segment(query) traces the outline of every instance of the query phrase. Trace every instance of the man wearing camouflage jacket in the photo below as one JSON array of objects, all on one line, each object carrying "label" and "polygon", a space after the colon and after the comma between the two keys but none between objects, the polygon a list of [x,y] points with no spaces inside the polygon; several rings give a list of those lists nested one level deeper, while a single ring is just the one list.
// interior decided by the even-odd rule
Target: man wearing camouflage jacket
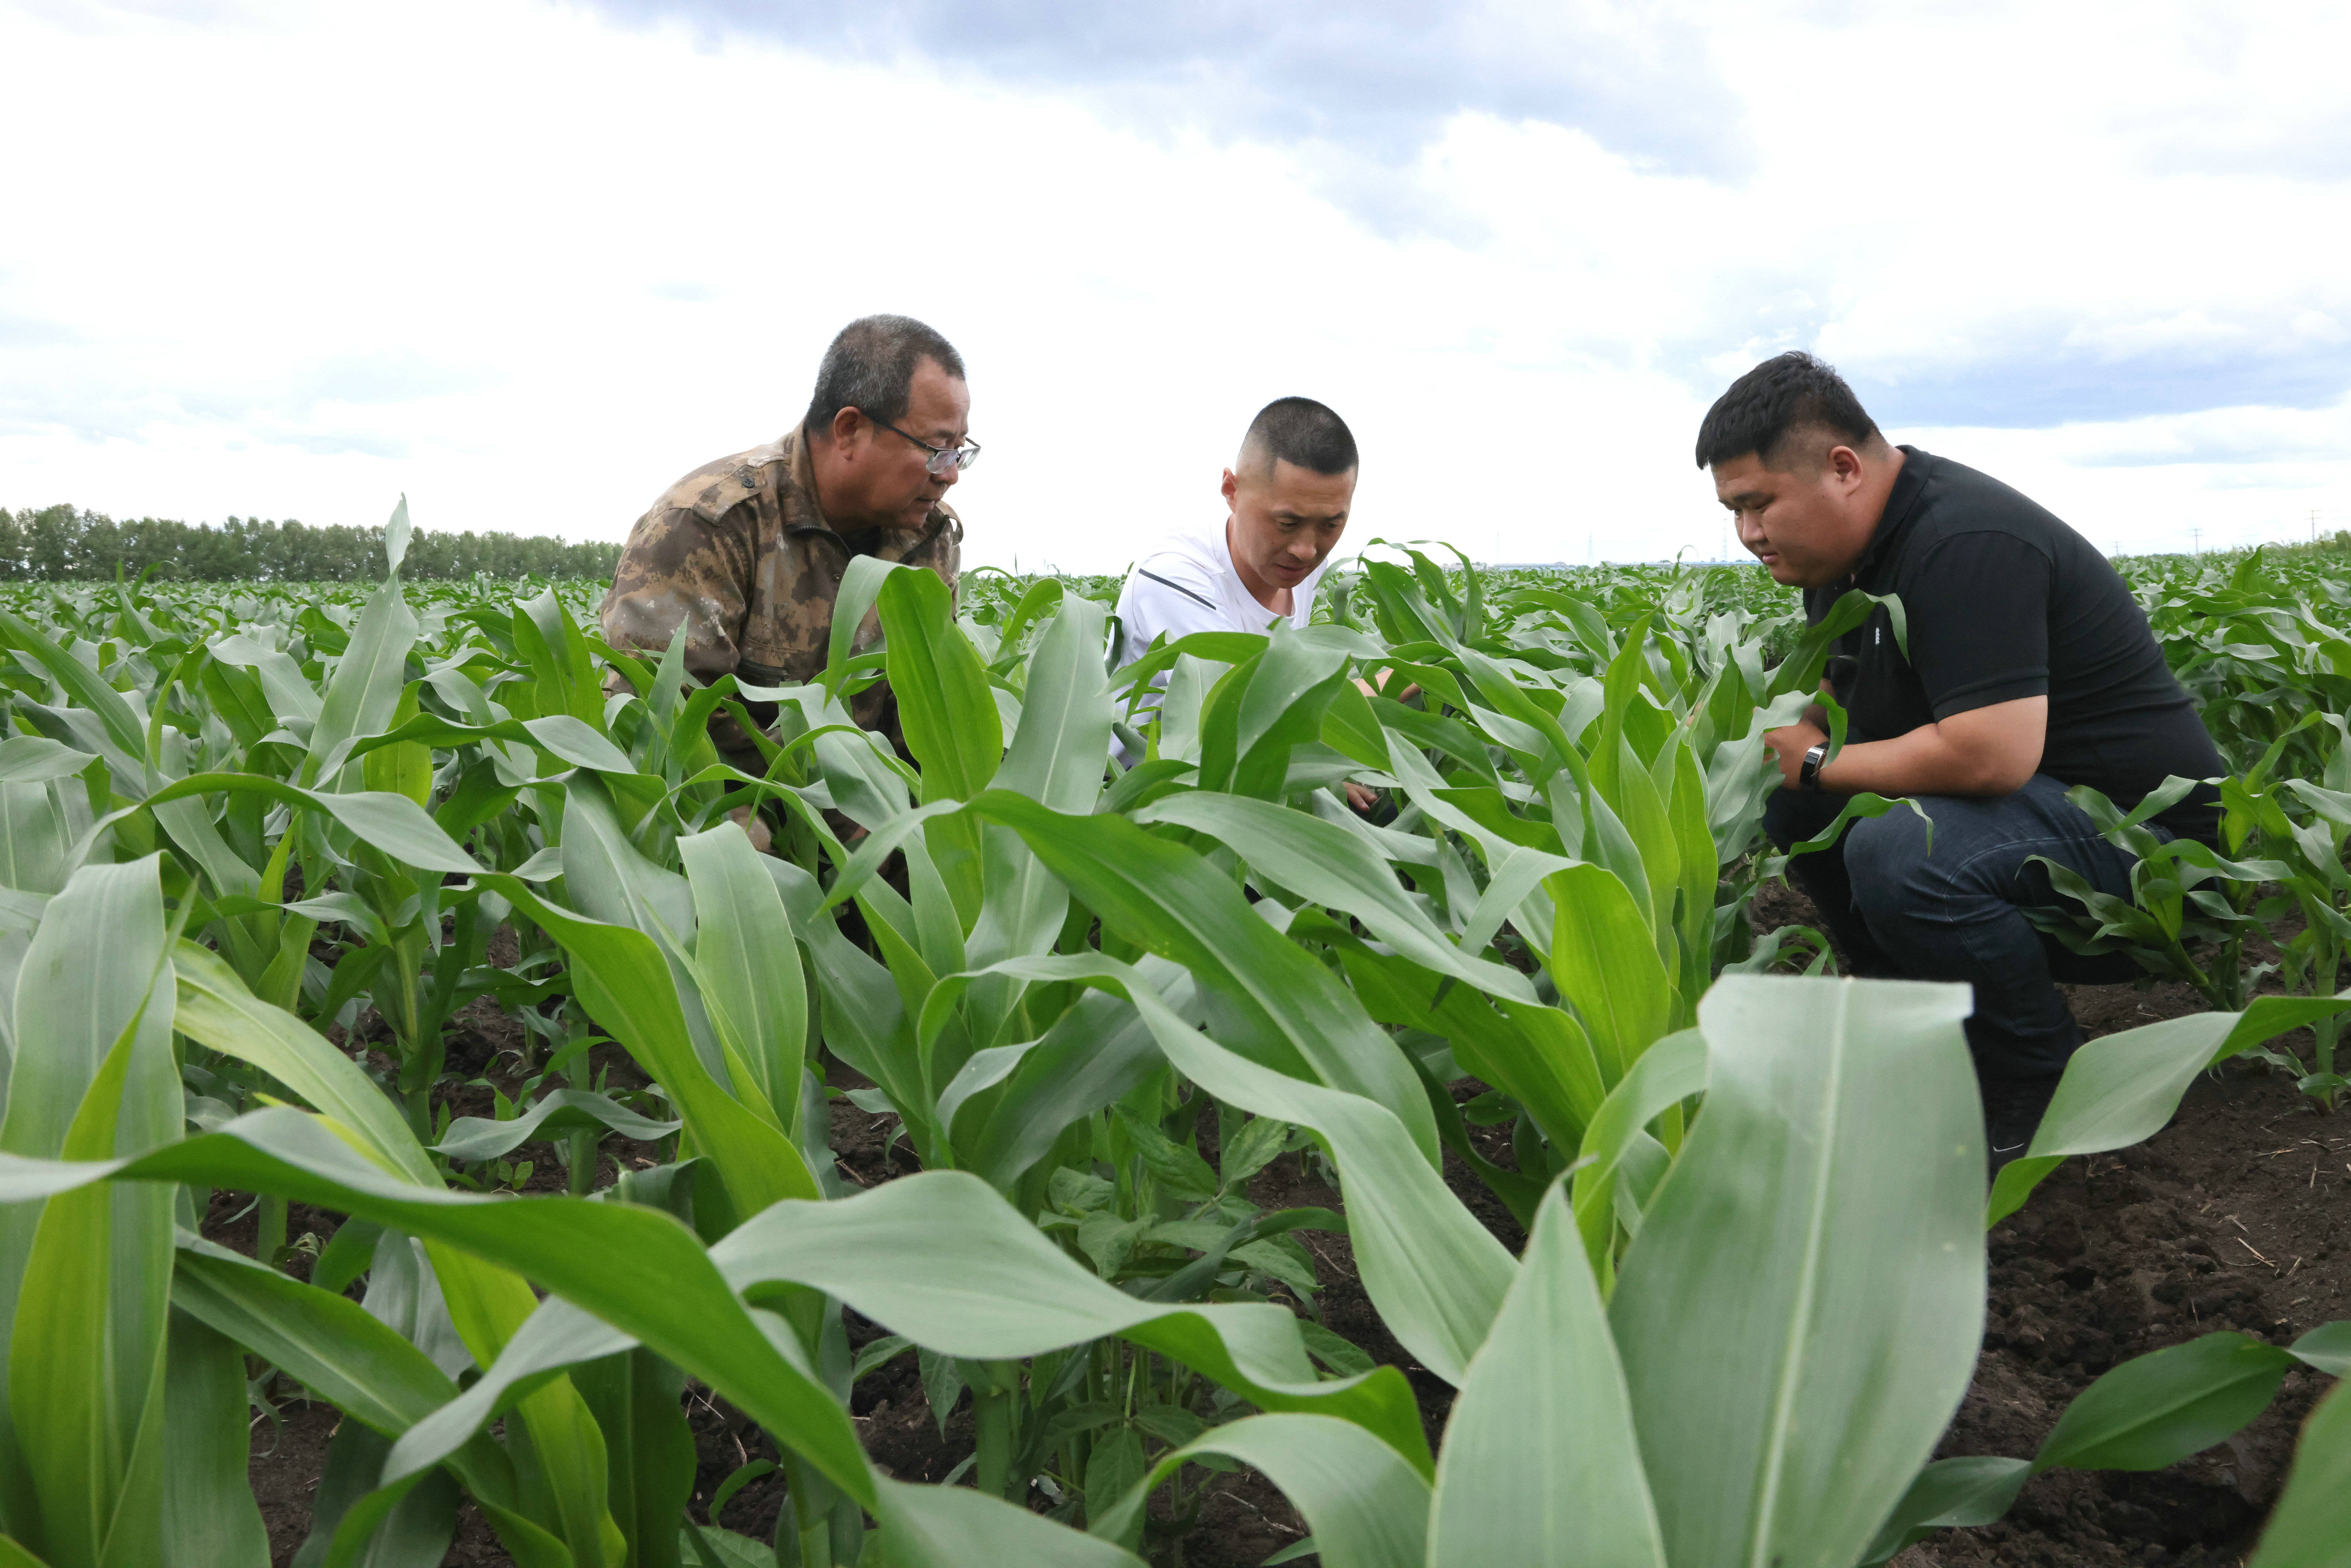
[{"label": "man wearing camouflage jacket", "polygon": [[[837,594],[849,561],[863,554],[931,570],[956,587],[963,526],[943,498],[979,451],[967,438],[969,400],[962,360],[941,334],[905,316],[866,317],[843,329],[824,355],[810,406],[799,427],[775,442],[706,464],[675,482],[633,526],[600,615],[610,645],[660,653],[684,623],[686,670],[704,684],[731,673],[747,685],[778,685],[814,680],[826,661]],[[752,740],[724,711],[713,721],[712,737],[726,761],[755,775],[766,768]],[[854,720],[899,742],[894,701],[884,681],[852,700]],[[879,638],[878,615],[869,612],[853,642],[861,652]],[[761,724],[772,720],[771,705],[745,705]]]}]

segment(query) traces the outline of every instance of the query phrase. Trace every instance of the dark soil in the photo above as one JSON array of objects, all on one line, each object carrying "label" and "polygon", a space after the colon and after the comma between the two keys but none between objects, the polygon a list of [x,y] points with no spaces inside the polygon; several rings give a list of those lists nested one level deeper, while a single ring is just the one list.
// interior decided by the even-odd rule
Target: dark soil
[{"label": "dark soil", "polygon": [[[2032,1457],[2073,1397],[2118,1362],[2227,1328],[2281,1344],[2325,1322],[2351,1316],[2351,1120],[2318,1114],[2288,1077],[2243,1061],[2197,1081],[2169,1127],[2144,1145],[2061,1166],[1990,1238],[1990,1299],[1986,1337],[1973,1384],[1937,1454]],[[1945,1531],[1897,1558],[1898,1568],[2097,1568],[2122,1563],[2236,1568],[2249,1554],[2283,1480],[2299,1423],[2331,1380],[2297,1370],[2269,1411],[2227,1443],[2158,1473],[2055,1471],[2030,1482],[2006,1520],[1979,1530]],[[2077,1018],[2093,1038],[2201,1010],[2203,1000],[2184,985],[2064,987]],[[1757,926],[1816,923],[1800,892],[1773,886],[1757,896]]]},{"label": "dark soil", "polygon": [[[256,1413],[252,1430],[248,1477],[269,1533],[272,1568],[286,1568],[311,1529],[313,1500],[329,1441],[342,1417],[332,1406],[309,1400],[291,1379],[274,1378],[269,1396],[279,1410],[277,1422]],[[455,1116],[492,1116],[491,1084],[512,1097],[523,1090],[517,1071],[528,1031],[492,998],[484,996],[456,1011],[446,1027],[446,1073],[435,1093]],[[295,1278],[308,1281],[318,1254],[331,1239],[343,1217],[300,1204],[290,1204],[286,1226],[289,1249],[281,1265]],[[216,1190],[200,1228],[207,1239],[251,1256],[257,1250],[258,1217],[249,1195]],[[469,1500],[460,1505],[455,1539],[444,1563],[455,1568],[510,1568],[511,1559]],[[578,1079],[585,1084],[602,1073],[606,1089],[616,1092],[643,1088],[649,1080],[626,1051],[610,1044],[592,1049]],[[600,1145],[595,1187],[611,1186],[623,1162],[634,1169],[651,1166],[661,1153],[655,1146],[611,1135]],[[525,1144],[507,1156],[512,1163],[531,1162],[531,1174],[519,1190],[538,1193],[564,1191],[569,1176],[548,1144]],[[371,1067],[389,1071],[389,1036],[372,1012],[366,1011],[349,1033],[330,1026],[327,1037],[346,1049],[360,1046]],[[492,962],[511,965],[517,957],[511,929],[504,927],[491,937]]]}]

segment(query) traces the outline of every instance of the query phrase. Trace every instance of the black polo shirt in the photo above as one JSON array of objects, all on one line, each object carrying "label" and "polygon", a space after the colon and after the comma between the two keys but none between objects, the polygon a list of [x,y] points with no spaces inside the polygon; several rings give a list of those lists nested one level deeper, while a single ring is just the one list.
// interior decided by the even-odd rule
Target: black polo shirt
[{"label": "black polo shirt", "polygon": [[[2173,676],[2131,591],[2105,559],[2074,530],[2018,491],[1959,464],[1904,445],[1905,460],[1870,545],[1847,580],[1804,593],[1807,619],[1816,623],[1847,589],[1898,596],[1907,622],[1908,659],[1902,657],[1884,606],[1838,643],[1830,678],[1850,717],[1849,739],[1885,740],[1956,714],[2037,695],[2050,699],[2042,771],[2071,786],[2088,784],[2127,810],[2170,776],[2212,779],[2227,770],[2189,696]],[[2217,790],[2205,787],[2156,819],[2173,831],[2210,841],[2217,831]]]}]

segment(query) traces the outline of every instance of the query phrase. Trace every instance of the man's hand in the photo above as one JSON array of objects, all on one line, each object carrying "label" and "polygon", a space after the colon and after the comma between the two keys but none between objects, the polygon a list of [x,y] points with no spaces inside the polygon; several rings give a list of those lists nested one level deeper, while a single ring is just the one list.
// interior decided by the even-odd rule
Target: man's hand
[{"label": "man's hand", "polygon": [[[1392,669],[1383,669],[1374,673],[1374,678],[1356,677],[1356,685],[1368,696],[1389,695],[1383,689],[1396,673]],[[1408,685],[1402,692],[1394,695],[1394,701],[1408,702],[1422,690],[1416,683]]]},{"label": "man's hand", "polygon": [[727,819],[744,830],[758,852],[768,853],[771,846],[771,833],[767,824],[747,807],[738,807],[727,812]]},{"label": "man's hand", "polygon": [[1344,781],[1344,788],[1350,806],[1359,813],[1369,812],[1377,803],[1380,798],[1378,791],[1369,787],[1352,780]]},{"label": "man's hand", "polygon": [[1766,731],[1761,738],[1777,763],[1785,788],[1792,789],[1799,789],[1802,761],[1807,752],[1828,738],[1825,730],[1805,719],[1789,727]]}]

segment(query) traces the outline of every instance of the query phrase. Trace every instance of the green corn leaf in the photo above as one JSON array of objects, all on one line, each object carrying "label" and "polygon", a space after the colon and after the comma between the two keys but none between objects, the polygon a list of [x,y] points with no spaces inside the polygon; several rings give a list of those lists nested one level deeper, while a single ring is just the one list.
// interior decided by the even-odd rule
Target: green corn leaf
[{"label": "green corn leaf", "polygon": [[1620,1159],[1648,1124],[1672,1106],[1705,1090],[1709,1063],[1705,1037],[1695,1029],[1667,1037],[1646,1052],[1606,1099],[1583,1130],[1573,1189],[1573,1207],[1591,1266],[1604,1283],[1613,1279],[1613,1249],[1617,1219],[1617,1169]]},{"label": "green corn leaf", "polygon": [[2223,1331],[2132,1359],[2110,1369],[2072,1401],[2033,1459],[2036,1471],[2060,1466],[2096,1469],[2157,1470],[2227,1439],[2266,1408],[2295,1360],[2287,1351]]},{"label": "green corn leaf", "polygon": [[1201,1455],[1217,1455],[1251,1465],[1280,1489],[1308,1521],[1325,1568],[1422,1568],[1428,1531],[1429,1491],[1426,1479],[1359,1427],[1327,1417],[1307,1415],[1267,1415],[1232,1422],[1164,1457],[1118,1506],[1092,1526],[1096,1534],[1117,1540],[1140,1533],[1144,1503],[1184,1462]]},{"label": "green corn leaf", "polygon": [[174,1311],[170,1318],[165,1394],[170,1462],[163,1468],[162,1562],[172,1568],[267,1568],[271,1559],[267,1531],[248,1482],[249,1441],[247,1388],[243,1354],[236,1343],[183,1312]]},{"label": "green corn leaf", "polygon": [[98,674],[57,644],[57,640],[7,610],[0,610],[0,632],[11,647],[33,658],[64,689],[74,704],[97,715],[108,741],[135,765],[146,756],[144,727],[128,701]]},{"label": "green corn leaf", "polygon": [[[920,764],[924,802],[969,800],[988,785],[1004,759],[1003,727],[982,660],[954,620],[952,592],[935,572],[904,570],[883,580],[876,602],[888,643],[887,667],[907,746]],[[984,897],[982,824],[975,819],[956,816],[930,822],[924,831],[938,874],[952,895],[957,924],[966,929],[977,918]]]},{"label": "green corn leaf", "polygon": [[0,784],[39,784],[80,774],[96,759],[89,753],[74,749],[53,740],[39,736],[17,735],[0,741]]},{"label": "green corn leaf", "polygon": [[1219,1185],[1216,1173],[1194,1148],[1176,1144],[1155,1124],[1135,1115],[1123,1104],[1115,1108],[1118,1122],[1130,1139],[1145,1169],[1157,1181],[1163,1190],[1187,1202],[1204,1202],[1216,1197]]},{"label": "green corn leaf", "polygon": [[419,624],[395,576],[371,596],[324,693],[298,779],[304,786],[333,788],[335,773],[347,758],[349,744],[356,737],[379,733],[392,727],[405,685],[406,661],[419,633]]},{"label": "green corn leaf", "polygon": [[590,1310],[726,1395],[863,1504],[872,1505],[872,1479],[846,1414],[827,1390],[778,1350],[684,1225],[667,1214],[635,1206],[555,1197],[517,1201],[422,1188],[392,1178],[355,1153],[314,1117],[275,1106],[240,1117],[217,1133],[184,1139],[132,1160],[67,1162],[18,1158],[0,1159],[0,1204],[22,1203],[107,1180],[193,1182],[285,1196],[410,1232],[438,1245],[435,1263],[455,1312],[463,1282],[446,1260],[489,1259]]},{"label": "green corn leaf", "polygon": [[[1028,664],[1023,716],[996,780],[998,787],[1067,814],[1090,814],[1100,798],[1111,735],[1109,687],[1101,655],[1106,633],[1107,609],[1093,601],[1069,595],[1040,637]],[[1000,824],[987,823],[982,831],[982,902],[967,946],[967,962],[977,965],[1050,948],[1068,911],[1069,891],[1038,859],[1015,831]],[[977,994],[967,1006],[974,1039],[983,1044],[996,1038],[1016,998],[1009,984]]]},{"label": "green corn leaf", "polygon": [[611,1461],[611,1512],[631,1548],[630,1568],[678,1568],[676,1522],[684,1512],[695,1486],[696,1469],[693,1435],[684,1410],[685,1378],[674,1365],[649,1351],[641,1349],[575,1368],[568,1375],[595,1416],[608,1445]]},{"label": "green corn leaf", "polygon": [[[172,1282],[174,1308],[280,1368],[359,1422],[394,1439],[457,1398],[457,1387],[418,1348],[357,1302],[300,1282],[211,1243],[183,1235]],[[453,1445],[442,1455],[476,1496],[499,1508],[517,1508],[515,1473],[504,1449],[486,1440]]]},{"label": "green corn leaf", "polygon": [[1433,1168],[1438,1158],[1435,1125],[1418,1082],[1405,1060],[1329,971],[1272,930],[1235,888],[1196,855],[1149,836],[1118,817],[1066,817],[1005,791],[988,791],[970,809],[1018,831],[1042,862],[1111,926],[1152,952],[1188,967],[1203,988],[1229,1008],[1238,1029],[1228,1029],[1228,1043],[1278,1071],[1320,1082],[1374,1101],[1401,1121]]},{"label": "green corn leaf", "polygon": [[878,597],[889,579],[908,569],[898,563],[867,554],[852,559],[844,571],[835,598],[828,641],[828,655],[822,677],[828,696],[836,696],[852,673],[852,655],[862,641],[871,642],[865,631],[870,622],[877,632],[881,625],[874,612]]},{"label": "green corn leaf", "polygon": [[453,1385],[430,1409],[409,1413],[408,1421],[386,1433],[397,1438],[385,1458],[381,1484],[390,1485],[479,1445],[475,1437],[486,1423],[559,1371],[633,1349],[637,1341],[566,1300],[552,1298],[539,1303],[507,1342],[484,1375],[459,1396]]},{"label": "green corn leaf", "polygon": [[349,754],[352,759],[371,758],[386,747],[425,747],[449,748],[500,741],[542,748],[566,764],[622,778],[634,778],[639,771],[634,763],[599,730],[568,713],[478,725],[457,724],[434,715],[399,714],[383,732],[356,739]]},{"label": "green corn leaf", "polygon": [[1575,1019],[1556,1008],[1505,1002],[1499,1009],[1479,995],[1400,958],[1383,956],[1358,941],[1337,944],[1341,961],[1368,1012],[1382,1023],[1445,1034],[1463,1069],[1517,1099],[1558,1147],[1568,1147],[1578,1136],[1604,1097],[1601,1071],[1588,1039]]},{"label": "green corn leaf", "polygon": [[758,1093],[782,1115],[789,1115],[797,1102],[808,1019],[808,1000],[792,925],[776,884],[747,837],[731,822],[678,841],[695,907],[695,967],[713,1025],[748,1069],[752,1082],[741,1086],[741,1093]]},{"label": "green corn leaf", "polygon": [[861,1566],[872,1562],[879,1568],[970,1568],[977,1563],[1020,1563],[1025,1568],[1143,1568],[1141,1560],[1117,1545],[1060,1526],[1013,1504],[967,1488],[915,1486],[884,1479],[880,1481],[882,1531],[872,1539]]},{"label": "green corn leaf", "polygon": [[[557,1377],[522,1396],[512,1417],[527,1437],[527,1470],[535,1469],[538,1485],[532,1488],[534,1522],[550,1526],[580,1568],[620,1568],[628,1547],[609,1511],[609,1454],[601,1434],[577,1389],[566,1378]],[[531,1287],[519,1274],[429,1236],[424,1239],[454,1324],[477,1365],[491,1365],[539,1304]]]},{"label": "green corn leaf", "polygon": [[876,600],[888,643],[888,671],[908,746],[921,765],[926,800],[972,799],[993,779],[1004,758],[1002,729],[980,657],[954,622],[951,591],[934,572],[904,570],[886,575]]},{"label": "green corn leaf", "polygon": [[2276,1503],[2249,1568],[2345,1568],[2351,1563],[2351,1395],[2345,1392],[2351,1385],[2337,1384],[2305,1421],[2284,1489]]},{"label": "green corn leaf", "polygon": [[[457,1492],[445,1477],[435,1474],[391,1490],[372,1487],[385,1443],[379,1434],[356,1423],[343,1423],[329,1442],[324,1468],[313,1496],[311,1532],[288,1568],[430,1568],[444,1560],[455,1531]],[[517,1537],[499,1510],[483,1505],[524,1568],[572,1568],[570,1556],[555,1539],[535,1531],[555,1551],[535,1554],[517,1547]]]},{"label": "green corn leaf", "polygon": [[1672,747],[1673,768],[1668,815],[1677,844],[1679,865],[1677,936],[1682,966],[1671,977],[1685,1011],[1676,1023],[1686,1026],[1694,1017],[1695,1003],[1711,982],[1719,862],[1708,821],[1704,777],[1692,748],[1677,738]]},{"label": "green corn leaf", "polygon": [[396,795],[371,792],[339,794],[299,789],[261,774],[209,773],[191,776],[151,795],[141,806],[101,819],[93,831],[140,810],[151,810],[168,801],[220,792],[246,792],[263,795],[289,807],[319,807],[360,839],[404,865],[442,873],[467,874],[480,868],[413,800]]},{"label": "green corn leaf", "polygon": [[850,1066],[877,1083],[920,1124],[929,1120],[911,1019],[906,1017],[897,983],[883,965],[847,939],[827,907],[825,889],[809,873],[788,861],[769,856],[764,867],[777,883],[796,933],[803,945],[822,997],[822,1023],[825,1044]]},{"label": "green corn leaf", "polygon": [[1671,983],[1640,906],[1619,878],[1599,866],[1584,862],[1554,873],[1544,882],[1557,907],[1549,957],[1552,977],[1583,1019],[1606,1082],[1614,1084],[1670,1025],[1675,999]]},{"label": "green corn leaf", "polygon": [[[5,1461],[38,1502],[39,1532],[26,1545],[60,1568],[153,1558],[160,1549],[171,1206],[163,1191],[85,1189],[0,1212],[0,1325],[5,1325],[8,1409]],[[47,905],[16,978],[14,1038],[41,1047],[17,1051],[11,1064],[0,1146],[8,1155],[93,1162],[167,1145],[182,1129],[183,1099],[172,1057],[170,1006],[156,996],[167,934],[156,858],[126,864],[83,866]]]},{"label": "green corn leaf", "polygon": [[[1165,1066],[1149,1025],[1121,998],[1095,991],[1081,998],[1036,1041],[976,1053],[940,1095],[937,1113],[949,1128],[958,1164],[1008,1192],[1019,1176],[1049,1153],[1066,1127],[1123,1097]],[[1147,955],[1138,966],[1178,1012],[1192,1013],[1195,988],[1187,973]]]},{"label": "green corn leaf", "polygon": [[651,940],[639,931],[590,920],[542,900],[518,879],[500,874],[485,874],[478,881],[497,890],[553,935],[571,957],[578,995],[589,1012],[652,1071],[681,1111],[699,1149],[715,1160],[739,1216],[747,1216],[783,1197],[819,1198],[820,1191],[804,1160],[775,1122],[732,1095],[704,1068],[693,1047],[668,966]]},{"label": "green corn leaf", "polygon": [[1366,1289],[1395,1337],[1436,1375],[1456,1382],[1489,1326],[1513,1271],[1509,1254],[1452,1195],[1395,1115],[1374,1102],[1268,1070],[1200,1032],[1173,1010],[1137,970],[1099,955],[1008,961],[995,967],[1029,980],[1068,980],[1110,988],[1132,1001],[1168,1061],[1222,1104],[1308,1127],[1321,1134],[1337,1158],[1347,1186],[1349,1232]]},{"label": "green corn leaf", "polygon": [[1987,1227],[2020,1208],[2033,1187],[2069,1155],[2096,1153],[2142,1143],[2166,1125],[2195,1075],[2231,1056],[2248,1051],[2280,1034],[2351,1008],[2351,992],[2332,998],[2259,998],[2241,1014],[2202,1013],[2174,1019],[2102,1037],[2079,1048],[2071,1058],[2027,1153],[2001,1170],[1987,1203]]},{"label": "green corn leaf", "polygon": [[1271,637],[1264,653],[1235,668],[1217,684],[1203,709],[1199,782],[1200,788],[1269,800],[1284,791],[1291,750],[1320,737],[1323,714],[1338,687],[1346,682],[1343,650],[1306,633],[1284,632]]},{"label": "green corn leaf", "polygon": [[183,940],[172,952],[177,995],[172,1027],[194,1041],[258,1066],[337,1124],[338,1129],[379,1166],[420,1185],[440,1186],[440,1178],[398,1109],[350,1058],[287,1011],[256,999],[217,954]]},{"label": "green corn leaf", "polygon": [[1706,1107],[1625,1258],[1610,1309],[1669,1562],[1768,1568],[1777,1559],[1834,1564],[1856,1560],[1925,1463],[1968,1385],[1978,1353],[1986,1283],[1980,1221],[1982,1138],[1961,1022],[1970,1006],[1964,988],[1732,976],[1720,979],[1698,1009],[1709,1052]]},{"label": "green corn leaf", "polygon": [[676,1133],[682,1123],[646,1118],[602,1094],[566,1088],[551,1092],[517,1116],[504,1121],[475,1117],[455,1118],[431,1152],[473,1163],[503,1155],[526,1142],[550,1139],[572,1131],[609,1131],[646,1143]]},{"label": "green corn leaf", "polygon": [[[369,752],[361,775],[366,789],[402,794],[423,805],[428,804],[432,784],[433,769],[430,747],[415,742],[404,742]],[[422,682],[409,684],[402,693],[389,723],[395,728],[418,716],[418,693]]]},{"label": "green corn leaf", "polygon": [[551,588],[517,608],[511,625],[516,645],[538,676],[533,706],[538,716],[567,715],[601,732],[602,726],[602,695],[584,637],[561,601]]},{"label": "green corn leaf", "polygon": [[1475,959],[1446,939],[1405,894],[1393,870],[1362,840],[1344,829],[1269,801],[1199,790],[1166,798],[1133,814],[1136,822],[1175,822],[1228,846],[1276,883],[1321,904],[1340,910],[1362,921],[1374,936],[1413,962],[1504,998],[1534,1002],[1534,993],[1526,977],[1502,965]]},{"label": "green corn leaf", "polygon": [[2296,1359],[2338,1378],[2351,1376],[2351,1320],[2337,1320],[2304,1333],[2288,1348]]},{"label": "green corn leaf", "polygon": [[1540,948],[1548,949],[1553,924],[1545,911],[1529,907],[1530,899],[1545,877],[1575,863],[1570,859],[1525,846],[1512,847],[1492,869],[1489,881],[1460,933],[1460,949],[1465,952],[1479,952],[1490,943],[1505,921],[1517,920],[1523,934]]},{"label": "green corn leaf", "polygon": [[777,1553],[772,1546],[716,1525],[705,1527],[695,1524],[690,1517],[684,1521],[679,1538],[678,1561],[691,1568],[774,1568]]},{"label": "green corn leaf", "polygon": [[1939,1528],[1979,1526],[1993,1522],[2005,1514],[2033,1471],[2032,1461],[1994,1457],[1963,1457],[1937,1461],[1926,1466],[1861,1560],[1860,1568],[1874,1568]]},{"label": "green corn leaf", "polygon": [[[149,1315],[162,1330],[162,1313],[143,1312],[140,1295],[159,1291],[167,1268],[134,1230],[116,1242],[112,1191],[94,1186],[58,1193],[39,1208],[8,1344],[7,1383],[10,1422],[42,1524],[45,1548],[53,1562],[69,1565],[133,1560],[160,1547],[160,1491],[161,1471],[139,1464],[140,1433],[152,1421],[160,1428],[164,1335],[114,1344],[114,1254],[131,1265],[120,1314],[134,1333]],[[108,1052],[66,1134],[62,1153],[68,1161],[95,1161],[112,1152],[145,1010],[141,1009]]]},{"label": "green corn leaf", "polygon": [[1360,1425],[1424,1469],[1429,1461],[1408,1387],[1391,1368],[1357,1380],[1318,1382],[1286,1310],[1253,1304],[1202,1305],[1144,1302],[1092,1277],[984,1183],[960,1172],[927,1172],[823,1205],[781,1205],[747,1222],[713,1249],[711,1258],[739,1288],[779,1278],[819,1289],[931,1351],[975,1362],[1034,1355],[1116,1334],[1160,1352],[1270,1408],[1325,1411]]},{"label": "green corn leaf", "polygon": [[1440,1458],[1429,1531],[1428,1568],[1543,1568],[1568,1561],[1593,1568],[1667,1568],[1663,1546],[1642,1463],[1627,1391],[1603,1303],[1562,1190],[1555,1184],[1541,1206],[1527,1251],[1487,1341],[1471,1364],[1448,1422]]}]

